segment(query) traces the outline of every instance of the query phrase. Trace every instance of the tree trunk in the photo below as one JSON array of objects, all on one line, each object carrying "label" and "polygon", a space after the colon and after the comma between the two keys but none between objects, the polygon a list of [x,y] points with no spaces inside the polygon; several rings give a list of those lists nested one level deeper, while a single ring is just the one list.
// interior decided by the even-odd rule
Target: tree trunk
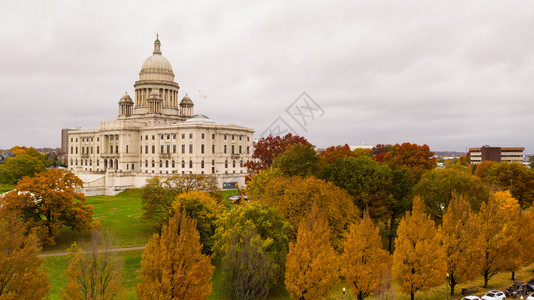
[{"label": "tree trunk", "polygon": [[484,273],[484,283],[483,287],[486,288],[488,287],[488,283],[489,279],[488,277],[488,273],[486,270]]},{"label": "tree trunk", "polygon": [[515,281],[515,271],[512,271],[511,278],[512,281]]},{"label": "tree trunk", "polygon": [[415,295],[414,292],[411,292],[410,294],[411,300],[414,300],[415,299]]}]

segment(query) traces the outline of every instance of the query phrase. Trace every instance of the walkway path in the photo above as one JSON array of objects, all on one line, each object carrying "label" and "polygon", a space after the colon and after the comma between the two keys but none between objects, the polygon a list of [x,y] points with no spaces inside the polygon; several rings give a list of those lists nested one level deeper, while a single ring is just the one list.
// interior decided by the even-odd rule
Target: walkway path
[{"label": "walkway path", "polygon": [[[127,251],[142,250],[146,248],[146,246],[138,246],[136,247],[132,247],[116,248],[110,249],[107,251],[112,252],[122,252]],[[57,252],[55,253],[46,253],[38,255],[38,257],[45,257],[60,256],[64,256],[69,254],[69,252]],[[99,252],[103,252],[107,250],[100,250]],[[83,253],[87,253],[90,251],[83,251]]]}]

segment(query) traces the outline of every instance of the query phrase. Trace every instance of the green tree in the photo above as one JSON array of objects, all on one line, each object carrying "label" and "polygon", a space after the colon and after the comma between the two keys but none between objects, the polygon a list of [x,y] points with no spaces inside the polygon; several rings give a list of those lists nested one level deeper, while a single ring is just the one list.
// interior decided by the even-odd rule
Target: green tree
[{"label": "green tree", "polygon": [[218,222],[218,226],[214,237],[215,243],[213,248],[215,256],[224,259],[225,255],[230,252],[229,248],[235,245],[234,237],[242,242],[249,230],[253,230],[259,237],[262,243],[262,252],[268,256],[270,261],[270,268],[273,274],[273,280],[268,284],[271,284],[283,282],[284,270],[289,242],[288,235],[294,228],[278,214],[276,210],[265,205],[253,204],[238,207],[229,211],[221,216]]},{"label": "green tree", "polygon": [[534,169],[534,155],[531,155],[529,158],[529,163],[530,169]]},{"label": "green tree", "polygon": [[209,193],[215,197],[217,194],[217,182],[214,176],[201,174],[187,174],[183,175],[177,175],[165,178],[161,177],[153,177],[143,189],[142,199],[143,213],[140,219],[149,224],[159,231],[163,225],[167,223],[169,219],[173,214],[173,207],[176,196],[189,191],[203,191]]},{"label": "green tree", "polygon": [[350,157],[337,160],[323,170],[322,178],[345,190],[352,195],[356,206],[362,211],[369,209],[370,214],[373,219],[385,217],[391,194],[392,186],[392,171],[387,165],[376,162],[368,157],[361,157],[357,159]]},{"label": "green tree", "polygon": [[427,207],[427,211],[438,224],[440,224],[451,199],[455,195],[462,195],[471,205],[472,209],[478,211],[482,202],[487,200],[489,195],[485,185],[478,177],[472,175],[467,171],[454,168],[448,169],[435,169],[423,175],[419,183],[414,188],[414,193],[422,197]]},{"label": "green tree", "polygon": [[7,158],[4,165],[0,165],[0,182],[14,184],[26,175],[32,177],[33,175],[46,169],[44,160],[38,152],[34,149],[30,148],[23,153],[15,156]]},{"label": "green tree", "polygon": [[[296,228],[300,221],[308,216],[314,203],[317,205],[326,218],[331,230],[331,240],[332,244],[336,250],[341,251],[344,236],[350,224],[354,222],[360,214],[351,197],[346,191],[336,186],[332,182],[327,182],[311,177],[304,178],[298,177],[280,177],[272,179],[266,186],[264,197],[257,200],[260,204],[264,204],[273,208],[286,220],[295,228]],[[290,240],[296,238],[295,230],[290,233]]]},{"label": "green tree", "polygon": [[453,297],[455,286],[460,283],[464,283],[473,280],[481,274],[483,261],[483,242],[479,234],[478,226],[479,223],[476,217],[476,213],[472,211],[470,202],[462,196],[454,195],[450,201],[447,211],[443,218],[443,223],[439,231],[446,255],[447,269],[449,276],[449,284],[451,288],[450,295]]},{"label": "green tree", "polygon": [[320,158],[316,154],[313,146],[305,144],[297,144],[288,146],[286,150],[274,158],[272,167],[279,169],[282,174],[289,177],[294,176],[300,176],[304,177],[317,174],[319,169],[318,165]]},{"label": "green tree", "polygon": [[163,226],[161,236],[157,232],[152,236],[142,256],[141,265],[138,275],[140,282],[137,287],[137,294],[140,299],[206,299],[211,292],[211,280],[214,269],[210,262],[210,257],[201,253],[202,246],[200,242],[200,236],[196,228],[196,221],[188,217],[185,212],[176,212],[167,225]]},{"label": "green tree", "polygon": [[334,285],[338,276],[338,267],[336,263],[336,255],[334,250],[329,243],[329,227],[326,220],[318,212],[319,208],[314,204],[308,217],[304,219],[299,223],[296,242],[290,244],[289,252],[286,265],[286,277],[285,282],[287,291],[293,299],[321,299],[328,294],[330,290]]},{"label": "green tree", "polygon": [[407,169],[403,168],[392,171],[392,187],[388,205],[386,206],[387,210],[385,222],[385,228],[383,234],[388,239],[388,251],[392,254],[394,250],[394,240],[397,236],[397,230],[400,220],[406,211],[410,211],[413,197],[413,188],[414,186],[412,178]]},{"label": "green tree", "polygon": [[534,200],[534,171],[520,163],[512,162],[513,163],[505,162],[501,162],[491,167],[488,171],[486,180],[489,185],[497,186],[505,190],[509,190],[514,198],[516,198],[522,210],[530,206]]},{"label": "green tree", "polygon": [[251,176],[246,188],[246,193],[249,198],[253,200],[258,200],[265,197],[265,189],[269,182],[275,178],[282,176],[280,170],[271,167],[265,170],[261,170],[257,173]]},{"label": "green tree", "polygon": [[401,220],[398,230],[398,235],[395,251],[393,255],[393,264],[392,271],[394,276],[399,284],[402,291],[410,294],[412,300],[417,292],[427,290],[432,287],[440,285],[445,277],[446,272],[445,253],[440,244],[439,236],[433,220],[429,216],[424,213],[425,207],[421,198],[415,196],[411,215],[408,212],[405,217]]},{"label": "green tree", "polygon": [[82,300],[89,299],[102,300],[115,299],[122,296],[121,274],[124,263],[123,259],[115,252],[111,250],[115,243],[115,239],[110,232],[103,234],[95,230],[92,234],[90,243],[84,247],[84,253],[75,242],[70,249],[68,268],[66,272],[67,278],[67,284],[63,293],[63,300],[79,299]]},{"label": "green tree", "polygon": [[43,259],[38,257],[41,251],[38,238],[33,232],[25,236],[25,228],[21,221],[13,214],[10,213],[0,212],[0,299],[4,300],[19,299],[43,299],[47,296],[49,288],[47,272],[46,268],[42,268]]},{"label": "green tree", "polygon": [[366,211],[361,221],[351,225],[347,239],[344,244],[344,252],[341,258],[341,274],[345,279],[345,281],[351,284],[353,292],[359,300],[362,300],[376,290],[386,269],[390,259],[388,252],[382,249],[382,243],[378,228],[374,224]]},{"label": "green tree", "polygon": [[197,224],[197,229],[200,235],[200,240],[203,245],[203,250],[201,251],[205,254],[211,254],[211,249],[213,245],[213,238],[217,225],[217,220],[219,215],[222,214],[223,210],[219,202],[208,193],[200,191],[190,191],[181,194],[175,198],[175,203],[173,209],[174,212],[181,210],[186,212],[188,216],[196,220]]},{"label": "green tree", "polygon": [[84,194],[77,191],[82,187],[83,183],[74,173],[61,169],[49,169],[35,175],[33,178],[25,177],[17,183],[16,189],[4,195],[2,209],[6,209],[20,215],[29,227],[35,229],[44,244],[54,244],[62,226],[68,226],[77,231],[81,231],[90,230],[100,225],[92,221],[93,207],[88,205],[84,205],[86,199]]},{"label": "green tree", "polygon": [[232,240],[222,261],[224,281],[227,292],[231,299],[265,299],[269,292],[272,273],[272,265],[269,255],[264,252],[263,247],[263,239],[252,229],[246,229],[240,238],[237,232],[233,230]]}]

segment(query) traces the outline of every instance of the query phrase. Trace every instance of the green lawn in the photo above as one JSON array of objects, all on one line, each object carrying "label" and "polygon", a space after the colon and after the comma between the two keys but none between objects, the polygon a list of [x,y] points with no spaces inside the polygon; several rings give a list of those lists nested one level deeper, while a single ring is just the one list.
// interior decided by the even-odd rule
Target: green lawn
[{"label": "green lawn", "polygon": [[[109,229],[114,233],[121,247],[128,246],[141,246],[146,244],[152,233],[152,229],[138,220],[141,214],[141,189],[132,189],[113,197],[103,196],[88,197],[87,204],[94,206],[95,216],[101,223],[104,230]],[[142,250],[124,252],[120,254],[125,260],[123,279],[123,285],[126,292],[127,299],[136,299],[137,271],[140,265]],[[50,299],[60,299],[59,289],[65,286],[66,282],[65,273],[67,266],[67,256],[62,256],[45,258],[45,266],[47,267],[51,286]],[[511,284],[510,273],[499,273],[490,280],[488,289],[482,289],[483,282],[482,277],[475,281],[457,286],[455,295],[451,299],[461,298],[460,292],[463,287],[477,285],[481,291],[492,289],[501,289]],[[45,252],[65,251],[73,241],[85,240],[89,237],[64,229],[57,241],[57,245],[45,248]],[[224,285],[220,263],[213,263],[216,267],[212,281],[213,291],[208,299],[227,299],[223,293]],[[444,299],[446,290],[444,277],[444,284],[425,292],[416,293],[416,299]],[[347,287],[346,299],[357,299],[352,293],[349,285],[343,282],[339,282],[330,294],[329,299],[343,299],[342,288]],[[517,279],[526,279],[534,277],[534,264],[515,274]],[[403,294],[395,283],[389,293],[390,298],[402,300],[409,299],[409,295]],[[221,192],[224,205],[230,209],[238,206],[229,203],[228,196],[237,195],[237,190],[226,190]],[[286,290],[282,288],[278,290],[272,290],[268,299],[290,299]]]},{"label": "green lawn", "polygon": [[16,185],[8,184],[0,184],[0,194],[2,194],[11,190],[15,189]]}]

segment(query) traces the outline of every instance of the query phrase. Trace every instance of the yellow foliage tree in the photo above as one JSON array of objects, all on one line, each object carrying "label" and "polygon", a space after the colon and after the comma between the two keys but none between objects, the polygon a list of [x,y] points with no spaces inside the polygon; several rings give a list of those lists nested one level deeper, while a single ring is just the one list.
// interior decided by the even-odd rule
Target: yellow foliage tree
[{"label": "yellow foliage tree", "polygon": [[428,215],[424,213],[424,203],[420,197],[415,197],[413,204],[413,209],[411,214],[407,213],[401,221],[397,231],[398,238],[396,244],[396,249],[393,255],[393,264],[392,271],[402,291],[410,294],[412,300],[413,300],[416,292],[427,290],[442,283],[446,276],[446,272],[445,253],[440,244],[439,237],[434,221]]},{"label": "yellow foliage tree", "polygon": [[488,287],[488,282],[494,275],[498,273],[501,267],[505,248],[508,246],[509,238],[503,235],[504,224],[506,221],[506,212],[501,208],[500,203],[497,199],[494,194],[491,194],[487,202],[482,203],[478,216],[480,227],[479,234],[483,241],[483,248],[484,260],[482,269],[482,273],[484,277],[484,287]]},{"label": "yellow foliage tree", "polygon": [[334,250],[330,244],[329,229],[326,219],[318,214],[318,207],[314,204],[308,217],[302,220],[299,225],[297,235],[297,239],[295,243],[290,243],[289,251],[286,264],[286,277],[285,282],[286,288],[290,295],[294,299],[321,299],[327,295],[336,282],[338,268],[336,264],[336,255]]},{"label": "yellow foliage tree", "polygon": [[534,206],[531,206],[527,211],[521,214],[520,221],[520,226],[519,231],[520,241],[519,243],[522,247],[522,257],[523,265],[526,266],[534,263],[534,251],[531,251],[531,247],[534,243]]},{"label": "yellow foliage tree", "polygon": [[43,259],[37,257],[41,250],[37,236],[31,232],[28,236],[24,234],[25,228],[14,214],[4,214],[0,213],[0,300],[30,299],[43,299],[47,294],[49,289],[48,278],[46,268],[41,268]]},{"label": "yellow foliage tree", "polygon": [[346,282],[350,283],[353,291],[359,300],[362,300],[374,291],[381,282],[381,279],[386,271],[390,259],[389,254],[386,250],[382,249],[382,243],[379,228],[375,226],[369,216],[368,212],[365,212],[362,220],[355,224],[351,225],[349,234],[344,244],[344,252],[341,259],[341,273],[345,278]]},{"label": "yellow foliage tree", "polygon": [[[314,203],[325,217],[330,228],[331,232],[331,240],[333,247],[337,250],[341,250],[344,236],[350,224],[354,222],[361,213],[354,204],[351,196],[344,190],[336,186],[332,182],[327,182],[311,177],[304,178],[296,176],[287,178],[283,177],[275,178],[268,182],[265,189],[265,196],[257,200],[260,204],[265,204],[273,208],[296,229],[300,221],[308,216]],[[292,239],[296,236],[294,231],[289,234]]]},{"label": "yellow foliage tree", "polygon": [[[501,223],[503,227],[502,230],[502,241],[503,246],[500,250],[501,254],[499,258],[500,271],[507,271],[512,273],[511,279],[515,281],[515,272],[519,270],[523,264],[523,251],[524,247],[522,244],[522,234],[527,232],[521,232],[522,221],[521,216],[521,208],[518,201],[512,197],[511,192],[507,191],[501,191],[493,192],[492,195],[498,203],[506,218]],[[529,248],[527,251],[531,251]]]},{"label": "yellow foliage tree", "polygon": [[160,237],[157,233],[152,236],[142,256],[141,267],[138,277],[141,282],[137,287],[137,294],[140,299],[206,299],[212,290],[210,282],[214,269],[210,262],[210,257],[201,253],[202,245],[200,241],[200,236],[196,228],[196,221],[188,217],[185,211],[177,211],[170,220],[168,226],[164,226]]},{"label": "yellow foliage tree", "polygon": [[476,214],[472,212],[470,202],[462,196],[453,195],[443,219],[439,232],[446,255],[447,269],[449,276],[449,284],[451,288],[450,295],[454,295],[454,289],[457,284],[466,282],[474,279],[481,274],[483,261],[483,242],[479,235]]}]

